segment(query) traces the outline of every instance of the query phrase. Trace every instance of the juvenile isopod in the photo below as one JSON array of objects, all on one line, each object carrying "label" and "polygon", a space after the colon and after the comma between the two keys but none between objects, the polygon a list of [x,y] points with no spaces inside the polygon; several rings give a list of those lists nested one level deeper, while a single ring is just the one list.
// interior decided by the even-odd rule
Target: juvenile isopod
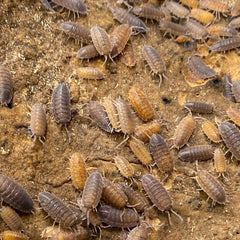
[{"label": "juvenile isopod", "polygon": [[127,178],[132,178],[134,174],[134,170],[132,166],[129,162],[128,160],[121,156],[116,156],[115,158],[114,156],[114,161],[117,167],[122,175]]},{"label": "juvenile isopod", "polygon": [[131,43],[128,43],[124,49],[122,54],[121,57],[121,61],[128,67],[134,67],[136,64],[136,59],[133,48]]},{"label": "juvenile isopod", "polygon": [[217,143],[221,142],[221,138],[218,128],[211,122],[207,120],[202,124],[202,129],[205,134],[209,139],[215,143]]},{"label": "juvenile isopod", "polygon": [[226,169],[226,161],[225,156],[223,152],[220,148],[216,148],[214,152],[214,164],[217,174],[218,172],[220,177],[221,176],[225,177]]},{"label": "juvenile isopod", "polygon": [[210,145],[197,145],[193,146],[187,147],[181,150],[178,154],[178,158],[182,161],[186,162],[203,161],[213,158],[213,152],[214,150],[212,146]]},{"label": "juvenile isopod", "polygon": [[76,189],[83,190],[84,188],[87,177],[87,173],[84,159],[83,158],[80,153],[77,152],[73,154],[72,155],[69,162],[70,166],[71,177],[73,184]]},{"label": "juvenile isopod", "polygon": [[139,216],[137,212],[132,209],[128,208],[126,208],[122,210],[106,205],[102,206],[100,206],[98,210],[102,223],[104,223],[108,225],[108,226],[122,228],[131,228],[137,226],[139,222]]},{"label": "juvenile isopod", "polygon": [[184,105],[184,107],[190,110],[191,112],[202,113],[208,114],[213,112],[213,106],[209,104],[201,102],[185,102]]},{"label": "juvenile isopod", "polygon": [[64,203],[57,197],[49,192],[40,192],[38,195],[38,200],[41,206],[46,213],[56,222],[65,227],[71,227],[79,223],[79,217],[77,213],[72,210],[69,206]]},{"label": "juvenile isopod", "polygon": [[33,137],[34,135],[34,143],[38,138],[40,142],[44,144],[43,139],[45,140],[45,134],[47,125],[46,114],[45,110],[44,109],[41,104],[34,104],[31,109],[31,117],[30,128],[32,135]]},{"label": "juvenile isopod", "polygon": [[99,54],[94,45],[92,44],[85,46],[79,49],[79,51],[77,53],[77,57],[82,60],[85,59],[89,59],[94,58],[98,56],[99,56]]},{"label": "juvenile isopod", "polygon": [[105,109],[103,105],[96,101],[90,101],[88,106],[89,110],[89,114],[90,116],[96,123],[101,129],[109,133],[112,133],[113,131],[113,129],[111,125]]},{"label": "juvenile isopod", "polygon": [[198,40],[202,40],[206,39],[209,35],[208,29],[203,25],[197,21],[193,19],[190,19],[186,21],[184,25],[186,29],[187,34],[191,36],[194,39]]},{"label": "juvenile isopod", "polygon": [[235,81],[232,85],[232,92],[237,103],[240,103],[240,81]]},{"label": "juvenile isopod", "polygon": [[191,116],[187,116],[181,120],[175,131],[173,139],[174,141],[174,147],[178,149],[179,149],[185,145],[188,141],[192,134],[195,126],[195,121],[193,117]]},{"label": "juvenile isopod", "polygon": [[232,37],[221,40],[213,44],[209,47],[209,50],[216,52],[223,52],[227,51],[240,47],[240,37],[234,36],[236,37]]},{"label": "juvenile isopod", "polygon": [[166,7],[171,13],[179,18],[185,18],[189,15],[190,11],[182,5],[176,2],[171,1],[167,1],[165,2],[166,6]]},{"label": "juvenile isopod", "polygon": [[101,71],[99,69],[91,67],[81,67],[77,69],[76,70],[76,71],[79,77],[83,78],[84,79],[91,79],[98,80],[103,79],[105,78],[105,74]]},{"label": "juvenile isopod", "polygon": [[167,78],[164,73],[166,72],[166,66],[164,61],[160,55],[154,47],[145,45],[145,46],[142,47],[142,51],[143,57],[148,64],[152,72],[160,77],[159,87],[160,86],[161,86],[162,81],[162,77]]},{"label": "juvenile isopod", "polygon": [[209,12],[202,9],[197,8],[193,8],[192,10],[191,8],[191,14],[189,16],[197,20],[201,23],[206,24],[208,24],[214,21],[215,18],[213,14]]},{"label": "juvenile isopod", "polygon": [[173,170],[173,161],[168,147],[165,141],[160,134],[154,134],[150,139],[150,150],[153,158],[157,166],[161,172],[167,173],[171,173]]},{"label": "juvenile isopod", "polygon": [[0,104],[4,106],[7,106],[11,101],[13,97],[13,89],[12,76],[8,68],[1,64],[0,65]]},{"label": "juvenile isopod", "polygon": [[196,180],[199,185],[204,192],[214,201],[212,202],[216,202],[220,204],[225,204],[226,200],[226,196],[224,188],[222,186],[216,178],[206,171],[204,170],[198,170],[197,173]]},{"label": "juvenile isopod", "polygon": [[34,209],[33,201],[32,200],[29,194],[16,182],[5,175],[1,174],[0,175],[0,199],[8,204],[13,208],[24,213],[32,213]]},{"label": "juvenile isopod", "polygon": [[59,124],[60,124],[60,126],[64,125],[70,142],[70,136],[67,127],[71,120],[71,115],[70,96],[69,89],[65,83],[60,83],[54,90],[52,96],[52,106],[53,116],[58,125]]},{"label": "juvenile isopod", "polygon": [[238,126],[240,126],[240,110],[236,108],[232,107],[229,107],[226,112],[231,121],[232,121]]},{"label": "juvenile isopod", "polygon": [[24,234],[20,232],[18,232],[6,230],[7,231],[5,231],[0,234],[1,240],[29,240],[29,237]]},{"label": "juvenile isopod", "polygon": [[182,220],[183,220],[181,216],[176,213],[172,208],[172,200],[167,191],[164,187],[154,176],[149,174],[146,174],[142,176],[142,185],[144,189],[151,201],[159,210],[163,212],[167,212],[169,220],[170,225],[171,224],[170,213],[170,211],[180,218],[182,222]]},{"label": "juvenile isopod", "polygon": [[223,79],[223,88],[224,88],[223,92],[223,96],[229,99],[233,102],[236,102],[234,95],[232,91],[232,81],[230,76],[229,75],[225,75]]}]

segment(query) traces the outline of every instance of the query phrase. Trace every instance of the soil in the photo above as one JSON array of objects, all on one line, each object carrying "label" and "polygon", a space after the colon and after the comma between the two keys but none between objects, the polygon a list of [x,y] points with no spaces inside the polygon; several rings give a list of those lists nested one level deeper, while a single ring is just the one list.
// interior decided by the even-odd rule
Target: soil
[{"label": "soil", "polygon": [[[133,187],[144,194],[140,180],[142,175],[150,171],[137,160],[126,144],[114,149],[125,137],[120,133],[110,134],[102,131],[89,117],[86,104],[91,100],[103,102],[104,98],[110,96],[114,98],[120,95],[127,101],[129,88],[134,85],[144,91],[155,110],[155,119],[162,118],[167,125],[160,131],[169,146],[173,145],[172,138],[177,125],[189,112],[182,106],[185,101],[195,101],[206,102],[214,106],[214,114],[200,115],[214,122],[216,116],[225,121],[227,117],[225,112],[229,105],[238,106],[224,98],[222,79],[225,74],[230,74],[234,82],[240,77],[238,49],[224,53],[210,53],[205,43],[197,43],[197,49],[189,51],[183,46],[176,43],[168,36],[163,36],[157,22],[147,21],[148,30],[146,35],[131,36],[131,40],[137,60],[136,68],[128,68],[116,57],[115,64],[109,60],[103,67],[104,58],[100,57],[89,61],[80,61],[75,55],[81,46],[59,30],[59,23],[66,21],[72,21],[89,28],[98,24],[110,34],[119,23],[113,19],[112,13],[107,9],[105,1],[85,1],[90,11],[87,15],[74,19],[73,13],[69,14],[67,10],[60,12],[49,12],[38,0],[1,0],[0,5],[0,61],[9,68],[13,76],[14,96],[10,107],[0,107],[0,165],[1,173],[13,178],[26,189],[34,200],[35,210],[33,214],[20,214],[32,240],[38,240],[44,228],[53,224],[53,220],[41,209],[37,199],[38,192],[49,191],[67,203],[75,203],[81,193],[74,188],[70,179],[69,159],[74,152],[80,152],[85,159],[88,172],[99,171],[109,179],[118,182],[131,182],[123,178],[114,164],[113,156],[118,154],[129,160],[135,170],[135,179]],[[173,209],[183,217],[183,223],[171,213],[173,225],[169,225],[167,215],[152,207],[143,217],[154,225],[155,231],[149,239],[186,239],[190,240],[212,239],[216,240],[229,239],[240,239],[240,219],[238,215],[240,211],[239,162],[227,153],[227,180],[219,178],[227,192],[227,201],[225,205],[213,205],[204,191],[200,191],[196,181],[189,172],[196,169],[195,163],[183,163],[177,158],[177,149],[171,149],[175,167],[173,173],[164,184],[173,200]],[[68,127],[71,137],[71,143],[69,144],[65,129],[58,126],[53,118],[51,107],[51,97],[54,88],[62,81],[67,83],[71,91],[72,120]],[[181,71],[188,57],[194,53],[199,54],[204,62],[218,73],[218,78],[199,84],[190,84]],[[30,107],[36,103],[42,103],[47,113],[47,125],[46,140],[44,145],[38,141],[34,143],[29,129]],[[168,79],[164,79],[159,90],[159,77],[150,73],[150,69],[143,60],[141,50],[143,45],[151,45],[157,49],[166,63],[167,67],[166,75]],[[76,69],[83,66],[91,66],[100,68],[106,73],[106,79],[98,81],[81,79],[76,73]],[[203,120],[196,118],[196,127],[188,145],[209,144],[227,151],[224,143],[216,144],[211,143],[202,132],[201,125]],[[102,239],[122,239],[124,234],[121,229],[103,228],[101,234]],[[197,164],[200,169],[205,169],[217,176],[212,160]],[[165,177],[154,165],[151,173],[161,180]],[[1,220],[0,231],[8,230],[7,226]],[[137,126],[142,123],[136,115]],[[99,239],[98,233],[93,239]]]}]

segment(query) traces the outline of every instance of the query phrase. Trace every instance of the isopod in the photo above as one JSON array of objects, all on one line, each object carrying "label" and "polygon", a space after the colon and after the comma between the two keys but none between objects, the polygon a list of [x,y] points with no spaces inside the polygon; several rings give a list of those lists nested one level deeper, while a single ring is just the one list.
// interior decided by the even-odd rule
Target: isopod
[{"label": "isopod", "polygon": [[224,142],[229,149],[229,150],[232,154],[237,160],[240,160],[240,132],[238,128],[233,124],[228,122],[222,122],[218,127],[220,134]]},{"label": "isopod", "polygon": [[153,228],[150,223],[142,221],[141,224],[130,231],[126,240],[149,240],[149,235],[153,232]]},{"label": "isopod", "polygon": [[162,31],[166,31],[165,32],[164,36],[167,33],[171,34],[169,35],[178,36],[185,35],[187,32],[187,28],[183,25],[169,21],[160,21],[160,22],[159,26]]},{"label": "isopod", "polygon": [[187,34],[191,36],[194,39],[198,40],[202,40],[206,39],[209,35],[208,29],[203,25],[197,21],[192,19],[190,19],[186,21],[184,25],[186,29]]},{"label": "isopod", "polygon": [[113,131],[113,129],[111,125],[108,117],[104,107],[103,105],[96,101],[90,101],[88,106],[89,110],[89,114],[90,116],[96,123],[101,129],[109,133],[112,133]]},{"label": "isopod", "polygon": [[191,8],[197,8],[199,4],[199,1],[197,0],[180,0],[180,2],[187,6]]},{"label": "isopod", "polygon": [[76,189],[83,190],[84,188],[87,177],[87,173],[84,159],[83,158],[80,153],[77,152],[73,154],[72,155],[69,162],[70,166],[71,177],[72,181],[73,184]]},{"label": "isopod", "polygon": [[240,126],[240,110],[238,109],[233,107],[229,107],[226,112],[228,116],[231,120],[232,121],[238,126]]},{"label": "isopod", "polygon": [[232,92],[237,103],[239,103],[240,101],[240,81],[235,81],[232,85]]},{"label": "isopod", "polygon": [[167,173],[171,173],[173,170],[173,161],[171,157],[169,149],[165,141],[160,134],[154,134],[150,139],[150,150],[153,158],[157,166],[161,172]]},{"label": "isopod", "polygon": [[223,52],[227,51],[240,47],[240,37],[239,37],[235,36],[237,37],[232,37],[224,39],[219,41],[214,44],[212,44],[209,48],[209,50],[216,52]]},{"label": "isopod", "polygon": [[128,67],[134,67],[136,64],[136,58],[134,53],[133,48],[131,43],[128,43],[124,49],[122,54],[121,57],[121,61]]},{"label": "isopod", "polygon": [[57,197],[49,192],[40,192],[38,195],[38,200],[41,206],[46,213],[56,222],[65,227],[71,227],[79,223],[79,217],[77,213],[72,210],[69,206],[64,203]]},{"label": "isopod", "polygon": [[238,17],[233,19],[229,22],[228,26],[236,29],[239,28],[240,28],[240,17]]},{"label": "isopod", "polygon": [[20,232],[18,232],[6,230],[7,231],[5,231],[0,234],[1,240],[29,240],[29,237],[24,234]]},{"label": "isopod", "polygon": [[204,170],[198,170],[197,173],[196,180],[199,185],[204,192],[215,202],[219,203],[220,204],[225,204],[226,200],[226,196],[224,188],[222,186],[216,178],[206,171]]},{"label": "isopod", "polygon": [[163,212],[167,212],[169,220],[170,225],[171,224],[170,213],[170,211],[180,218],[182,222],[182,220],[181,216],[176,213],[172,208],[172,200],[167,191],[164,187],[154,176],[149,174],[146,174],[142,176],[142,185],[144,189],[151,201],[159,210]]},{"label": "isopod", "polygon": [[13,208],[24,213],[32,213],[34,209],[33,201],[32,200],[28,193],[16,182],[5,175],[1,174],[0,175],[0,199],[1,199],[8,204]]},{"label": "isopod", "polygon": [[132,178],[134,174],[134,170],[132,166],[131,165],[128,160],[121,156],[115,156],[114,159],[114,161],[117,167],[122,175],[127,178]]},{"label": "isopod", "polygon": [[214,152],[214,164],[217,174],[218,172],[220,177],[221,176],[225,177],[226,169],[226,161],[225,156],[223,152],[220,148],[216,148]]},{"label": "isopod", "polygon": [[52,104],[53,116],[56,122],[62,126],[63,125],[64,125],[70,142],[70,138],[67,127],[71,120],[71,115],[70,96],[69,89],[65,83],[60,83],[54,90],[52,96]]},{"label": "isopod", "polygon": [[223,88],[224,88],[223,92],[223,96],[229,99],[233,102],[236,102],[234,95],[232,91],[232,81],[230,76],[229,75],[225,75],[223,79]]},{"label": "isopod", "polygon": [[162,81],[162,77],[167,78],[164,73],[166,72],[166,66],[164,61],[160,55],[154,47],[145,45],[145,46],[142,47],[142,51],[143,57],[148,64],[150,68],[153,73],[158,75],[160,78],[159,86],[161,86]]},{"label": "isopod", "polygon": [[44,144],[43,139],[45,140],[45,135],[47,123],[46,117],[46,113],[41,104],[34,104],[31,109],[31,117],[30,128],[32,135],[33,137],[34,135],[34,143],[38,138],[40,142]]},{"label": "isopod", "polygon": [[98,80],[103,79],[105,78],[105,74],[101,71],[99,69],[91,67],[81,67],[77,69],[76,70],[76,71],[79,77],[83,78],[84,79],[91,79]]},{"label": "isopod", "polygon": [[215,18],[213,14],[207,11],[197,8],[193,8],[192,10],[191,8],[191,14],[189,16],[197,20],[201,23],[206,24],[208,24],[214,21],[214,17]]},{"label": "isopod", "polygon": [[236,0],[234,5],[232,9],[231,10],[231,15],[232,17],[236,17],[236,16],[240,15],[240,0]]},{"label": "isopod", "polygon": [[100,206],[98,210],[102,223],[104,223],[108,225],[108,226],[122,228],[131,228],[137,226],[139,222],[139,216],[137,212],[132,209],[128,208],[126,208],[122,210],[115,208],[112,207],[108,205],[103,205],[105,206]]},{"label": "isopod", "polygon": [[207,120],[202,124],[202,129],[205,134],[212,142],[217,143],[221,142],[221,138],[218,128],[211,122]]},{"label": "isopod", "polygon": [[13,89],[12,76],[8,68],[3,65],[0,64],[0,104],[4,106],[7,106],[11,101],[13,97]]},{"label": "isopod", "polygon": [[209,104],[201,102],[185,102],[184,105],[184,107],[188,109],[192,112],[201,113],[209,114],[213,112],[213,106]]},{"label": "isopod", "polygon": [[228,5],[216,0],[200,0],[199,5],[200,8],[203,8],[211,10],[218,13],[222,13],[224,14],[229,13],[230,9]]},{"label": "isopod", "polygon": [[213,158],[213,147],[210,145],[197,145],[193,146],[187,147],[182,150],[178,153],[178,158],[182,161],[186,162],[203,161],[208,160],[212,158]]},{"label": "isopod", "polygon": [[98,56],[99,56],[99,54],[94,45],[92,44],[85,46],[79,49],[78,53],[77,51],[77,56],[78,58],[83,60],[84,59],[89,59],[94,58]]},{"label": "isopod", "polygon": [[171,1],[167,1],[165,2],[166,6],[166,7],[171,13],[179,18],[185,18],[189,15],[190,11],[182,5],[176,2]]},{"label": "isopod", "polygon": [[174,138],[173,136],[174,142],[174,147],[178,149],[179,149],[185,145],[188,141],[191,136],[195,126],[195,121],[193,117],[191,116],[187,116],[181,120],[175,131]]},{"label": "isopod", "polygon": [[219,38],[219,36],[226,37],[232,37],[237,35],[239,33],[236,30],[236,29],[230,27],[225,25],[226,24],[213,24],[207,27],[211,37],[215,37]]}]

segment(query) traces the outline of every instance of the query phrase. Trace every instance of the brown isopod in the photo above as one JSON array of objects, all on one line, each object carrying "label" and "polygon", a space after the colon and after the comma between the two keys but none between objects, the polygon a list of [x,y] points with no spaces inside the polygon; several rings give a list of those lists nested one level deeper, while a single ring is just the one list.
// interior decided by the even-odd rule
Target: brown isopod
[{"label": "brown isopod", "polygon": [[217,127],[211,122],[207,120],[202,124],[202,129],[205,134],[212,142],[217,143],[221,142],[221,136]]},{"label": "brown isopod", "polygon": [[240,81],[235,81],[232,85],[232,92],[237,103],[240,103]]},{"label": "brown isopod", "polygon": [[214,152],[214,165],[217,173],[219,173],[219,176],[223,176],[225,179],[226,167],[226,161],[225,156],[223,152],[220,148],[216,148]]},{"label": "brown isopod", "polygon": [[192,10],[191,8],[191,14],[189,16],[195,19],[204,24],[208,24],[214,21],[215,18],[213,14],[209,12],[202,9],[197,8],[193,8]]},{"label": "brown isopod", "polygon": [[99,56],[99,54],[94,45],[92,44],[85,46],[79,49],[79,51],[77,53],[77,57],[82,60],[85,59],[89,59],[94,58],[98,56]]},{"label": "brown isopod", "polygon": [[167,212],[169,220],[170,225],[171,224],[170,213],[170,211],[180,218],[180,220],[183,221],[182,217],[175,212],[172,208],[172,200],[167,191],[164,187],[154,176],[149,174],[146,174],[142,176],[142,185],[144,189],[151,201],[159,210],[163,212]]},{"label": "brown isopod", "polygon": [[2,232],[0,235],[1,240],[29,240],[29,237],[24,234],[20,232],[18,232],[6,230],[7,231]]},{"label": "brown isopod", "polygon": [[132,178],[134,175],[134,170],[132,166],[131,165],[128,160],[121,156],[115,156],[114,159],[114,161],[121,174],[126,178]]},{"label": "brown isopod", "polygon": [[25,229],[21,218],[20,217],[11,207],[2,207],[0,210],[0,214],[3,220],[8,226],[12,231],[19,231],[19,232],[24,230]]},{"label": "brown isopod", "polygon": [[129,90],[129,100],[131,103],[134,109],[137,113],[140,118],[144,121],[148,121],[154,118],[154,111],[146,96],[143,91],[142,91],[138,88],[134,86]]},{"label": "brown isopod", "polygon": [[202,40],[206,39],[209,35],[209,32],[207,28],[203,25],[197,21],[193,19],[190,19],[186,21],[184,25],[186,29],[187,34],[191,36],[193,39],[198,40]]},{"label": "brown isopod", "polygon": [[167,1],[166,2],[165,1],[166,7],[171,13],[179,18],[186,18],[189,14],[190,13],[189,9],[186,8],[182,5],[176,2],[171,1]]},{"label": "brown isopod", "polygon": [[228,116],[231,120],[232,121],[238,126],[240,126],[240,110],[238,109],[233,107],[229,107],[226,112]]},{"label": "brown isopod", "polygon": [[189,115],[190,116],[187,116],[181,120],[175,131],[173,139],[174,141],[174,147],[178,149],[179,149],[185,145],[188,141],[192,134],[195,126],[195,121],[193,117]]},{"label": "brown isopod", "polygon": [[178,36],[185,35],[187,32],[187,28],[183,25],[169,21],[160,21],[160,25],[159,26],[162,31],[165,31],[164,36],[168,33],[172,36],[172,35],[174,36]]},{"label": "brown isopod", "polygon": [[96,49],[100,55],[104,55],[105,59],[104,64],[105,64],[107,60],[107,56],[109,56],[110,59],[112,59],[111,56],[112,47],[113,47],[109,37],[108,35],[104,29],[98,26],[95,26],[90,29],[90,31],[91,37],[94,45]]},{"label": "brown isopod", "polygon": [[81,43],[90,44],[92,40],[90,35],[90,31],[89,29],[79,25],[75,23],[69,22],[62,22],[60,26],[60,30],[64,31],[69,37],[69,38],[73,38]]},{"label": "brown isopod", "polygon": [[79,77],[83,78],[84,79],[91,79],[98,80],[103,79],[105,78],[105,74],[101,71],[99,69],[91,67],[81,67],[77,69],[76,70],[76,71]]},{"label": "brown isopod", "polygon": [[201,113],[209,114],[213,112],[213,106],[209,104],[201,102],[185,102],[183,106],[192,112]]},{"label": "brown isopod", "polygon": [[146,207],[147,209],[147,203],[143,197],[136,191],[135,191],[129,186],[125,184],[119,184],[120,188],[123,190],[126,195],[128,199],[129,206],[130,206],[135,208],[137,212],[143,212]]},{"label": "brown isopod", "polygon": [[143,57],[148,64],[150,68],[153,73],[158,75],[160,77],[159,88],[161,85],[162,81],[162,77],[167,78],[164,73],[165,73],[166,69],[166,66],[164,61],[160,55],[154,47],[145,45],[145,46],[142,47],[142,51]]},{"label": "brown isopod", "polygon": [[234,37],[232,37],[221,40],[213,44],[209,47],[209,50],[216,52],[223,52],[227,51],[240,47],[240,37],[236,36]]},{"label": "brown isopod", "polygon": [[31,117],[30,128],[32,135],[34,138],[33,142],[35,142],[37,138],[43,144],[44,144],[43,140],[45,140],[45,136],[44,136],[46,131],[47,123],[46,117],[46,113],[41,104],[34,104],[31,109]]},{"label": "brown isopod", "polygon": [[124,49],[132,33],[132,28],[127,24],[121,24],[121,25],[114,29],[114,30],[111,34],[110,39],[112,46],[111,57],[114,58],[120,54]]},{"label": "brown isopod", "polygon": [[224,142],[229,149],[229,150],[232,154],[237,160],[240,160],[240,132],[238,128],[233,124],[228,122],[222,122],[218,127],[220,134]]},{"label": "brown isopod", "polygon": [[128,67],[134,67],[136,64],[136,58],[134,53],[133,48],[131,43],[128,43],[124,49],[122,55],[121,54],[121,59],[122,63],[123,63]]},{"label": "brown isopod", "polygon": [[113,131],[113,129],[110,122],[105,109],[103,105],[96,101],[90,101],[88,105],[89,110],[89,114],[90,116],[96,123],[101,129],[109,133],[112,133]]},{"label": "brown isopod", "polygon": [[121,210],[108,205],[103,205],[105,206],[100,206],[98,210],[102,223],[104,223],[108,225],[108,226],[122,228],[131,228],[137,226],[139,222],[139,216],[137,212],[132,209],[128,208]]},{"label": "brown isopod", "polygon": [[234,5],[231,10],[231,15],[232,17],[236,17],[236,16],[240,15],[240,0],[236,0]]},{"label": "brown isopod", "polygon": [[13,89],[12,76],[8,68],[1,64],[0,65],[0,104],[4,106],[7,106],[11,101],[13,97]]},{"label": "brown isopod", "polygon": [[223,92],[223,96],[229,99],[233,102],[236,102],[234,95],[232,91],[232,81],[230,76],[229,75],[225,75],[223,79],[223,88],[224,88]]},{"label": "brown isopod", "polygon": [[219,38],[219,36],[226,37],[232,37],[237,35],[239,33],[236,30],[236,29],[230,27],[225,25],[226,24],[213,24],[207,27],[211,37],[215,37]]},{"label": "brown isopod", "polygon": [[140,140],[144,142],[148,142],[152,135],[160,132],[162,128],[160,122],[158,120],[154,120],[154,121],[145,124],[139,125],[141,126],[136,127],[134,134],[135,137]]},{"label": "brown isopod", "polygon": [[200,0],[199,3],[199,7],[202,8],[211,10],[217,13],[221,13],[225,14],[230,12],[230,9],[228,5],[222,2],[215,0]]},{"label": "brown isopod", "polygon": [[213,158],[213,152],[214,150],[212,146],[210,145],[197,145],[193,146],[187,147],[181,150],[178,154],[178,158],[182,161],[186,162],[203,161]]},{"label": "brown isopod", "polygon": [[216,202],[220,204],[225,204],[226,200],[226,196],[225,191],[221,184],[220,183],[216,178],[206,171],[204,170],[198,170],[197,173],[196,180],[199,185],[201,188],[208,196],[210,198],[214,201],[212,202]]},{"label": "brown isopod", "polygon": [[118,185],[112,182],[105,178],[103,178],[103,182],[102,199],[104,200],[109,204],[114,207],[121,209],[125,207],[128,201],[128,199],[126,195]]},{"label": "brown isopod", "polygon": [[56,222],[65,227],[71,227],[79,223],[79,218],[78,214],[74,211],[67,205],[64,203],[57,197],[49,192],[40,192],[38,195],[38,200],[41,206],[46,213]]},{"label": "brown isopod", "polygon": [[239,28],[240,28],[240,17],[238,17],[233,19],[229,22],[228,26],[236,29]]},{"label": "brown isopod", "polygon": [[150,139],[150,150],[153,158],[157,166],[161,172],[167,173],[171,173],[173,170],[173,161],[168,147],[165,141],[160,134],[154,134]]},{"label": "brown isopod", "polygon": [[197,0],[180,0],[181,3],[191,8],[197,8],[199,4],[199,1]]},{"label": "brown isopod", "polygon": [[5,175],[1,174],[0,175],[0,199],[5,202],[13,208],[24,213],[32,213],[34,209],[33,201],[32,200],[29,194],[16,182]]},{"label": "brown isopod", "polygon": [[76,152],[77,153],[72,154],[69,164],[70,164],[70,169],[72,182],[75,188],[79,190],[83,190],[84,188],[87,177],[87,173],[86,169],[85,162],[81,154]]},{"label": "brown isopod", "polygon": [[144,145],[145,144],[138,139],[134,138],[130,140],[129,145],[132,151],[140,161],[143,164],[148,166],[149,165],[152,163],[152,158],[150,153],[146,146]]},{"label": "brown isopod", "polygon": [[142,220],[141,224],[130,231],[126,240],[149,240],[149,235],[153,232],[153,228],[150,223],[143,221]]},{"label": "brown isopod", "polygon": [[52,106],[53,116],[55,120],[60,126],[64,125],[66,130],[69,141],[70,143],[70,136],[67,127],[71,120],[71,115],[70,96],[69,89],[65,83],[60,83],[54,90],[52,96]]}]

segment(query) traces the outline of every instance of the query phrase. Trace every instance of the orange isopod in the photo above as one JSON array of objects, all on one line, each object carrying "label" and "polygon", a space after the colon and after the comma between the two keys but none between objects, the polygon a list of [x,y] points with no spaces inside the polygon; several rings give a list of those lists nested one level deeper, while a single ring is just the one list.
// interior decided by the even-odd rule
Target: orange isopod
[{"label": "orange isopod", "polygon": [[81,67],[76,70],[78,74],[78,76],[83,78],[86,79],[93,79],[98,80],[103,79],[105,78],[105,74],[98,69],[97,68],[89,67]]},{"label": "orange isopod", "polygon": [[217,174],[218,172],[220,177],[221,176],[225,177],[226,169],[226,161],[225,156],[223,152],[220,148],[216,148],[214,152],[214,164]]},{"label": "orange isopod", "polygon": [[5,231],[0,234],[1,240],[29,240],[29,237],[24,234],[20,232],[16,232],[7,230],[8,231]]},{"label": "orange isopod", "polygon": [[230,121],[233,121],[236,125],[240,126],[240,110],[236,108],[232,107],[229,107],[226,112],[227,112],[228,117],[232,120]]},{"label": "orange isopod", "polygon": [[127,178],[132,178],[134,174],[134,170],[132,166],[131,165],[128,160],[121,156],[117,156],[113,158],[115,159],[114,160],[117,167],[122,175]]},{"label": "orange isopod", "polygon": [[124,49],[121,58],[122,63],[123,63],[128,67],[134,67],[136,64],[136,58],[134,53],[133,48],[131,43],[128,43]]},{"label": "orange isopod", "polygon": [[214,21],[215,17],[213,14],[209,12],[202,9],[197,8],[193,8],[191,11],[190,16],[191,17],[195,19],[204,24],[208,24]]},{"label": "orange isopod", "polygon": [[202,124],[202,129],[205,134],[212,142],[217,143],[221,142],[221,136],[217,127],[211,122],[207,120]]},{"label": "orange isopod", "polygon": [[191,8],[197,8],[199,4],[199,1],[197,0],[180,0],[180,2],[187,6]]},{"label": "orange isopod", "polygon": [[198,7],[203,8],[204,8],[220,13],[229,13],[230,9],[228,5],[219,1],[215,0],[200,0],[200,6]]}]

